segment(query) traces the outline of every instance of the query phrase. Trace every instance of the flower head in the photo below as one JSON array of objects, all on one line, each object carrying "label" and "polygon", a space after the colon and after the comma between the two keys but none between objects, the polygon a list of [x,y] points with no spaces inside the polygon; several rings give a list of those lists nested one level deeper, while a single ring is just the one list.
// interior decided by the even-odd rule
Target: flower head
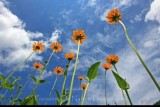
[{"label": "flower head", "polygon": [[119,57],[115,55],[112,54],[110,55],[106,58],[106,62],[113,65],[117,63],[119,61]]},{"label": "flower head", "polygon": [[54,69],[54,73],[58,75],[63,75],[63,68],[61,67],[57,67]]},{"label": "flower head", "polygon": [[112,68],[112,65],[107,63],[103,63],[105,64],[102,64],[102,67],[106,70],[108,70]]},{"label": "flower head", "polygon": [[42,42],[34,42],[34,44],[32,46],[33,51],[36,52],[43,52],[44,50],[44,46]]},{"label": "flower head", "polygon": [[39,70],[42,70],[43,69],[43,65],[39,62],[35,62],[34,64],[33,62],[33,67]]},{"label": "flower head", "polygon": [[65,54],[65,58],[70,61],[75,59],[75,57],[73,53],[71,52]]},{"label": "flower head", "polygon": [[109,24],[116,24],[120,21],[122,21],[121,14],[118,9],[118,8],[111,10],[106,17],[108,21]]},{"label": "flower head", "polygon": [[81,45],[82,44],[86,38],[86,36],[84,30],[74,30],[73,32],[73,36],[71,37],[74,42],[77,43],[78,43],[79,40]]},{"label": "flower head", "polygon": [[85,84],[81,84],[81,87],[84,91],[87,87],[87,85]]},{"label": "flower head", "polygon": [[62,51],[62,45],[58,42],[53,42],[50,46],[50,48],[53,50],[51,51],[58,52]]},{"label": "flower head", "polygon": [[78,78],[80,81],[84,79],[84,76],[78,76]]}]

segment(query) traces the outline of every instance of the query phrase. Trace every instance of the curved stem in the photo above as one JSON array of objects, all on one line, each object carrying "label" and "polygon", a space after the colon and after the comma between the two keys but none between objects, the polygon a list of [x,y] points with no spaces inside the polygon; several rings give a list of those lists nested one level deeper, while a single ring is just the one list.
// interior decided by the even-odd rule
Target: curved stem
[{"label": "curved stem", "polygon": [[68,101],[67,105],[70,105],[71,100],[72,92],[73,87],[74,79],[75,76],[78,63],[78,58],[80,47],[80,41],[78,41],[78,47],[76,59],[74,70],[73,75],[72,73],[72,77],[70,89]]},{"label": "curved stem", "polygon": [[106,86],[106,80],[107,82],[106,77],[106,69],[105,71],[105,94],[106,106],[107,104],[107,99]]},{"label": "curved stem", "polygon": [[[127,105],[126,99],[124,93],[122,89],[120,87],[124,101],[125,105]],[[118,75],[119,75],[118,71],[114,63],[113,66],[115,69]]]},{"label": "curved stem", "polygon": [[[57,73],[55,81],[49,94],[48,99],[50,97],[54,88],[58,78],[58,74]],[[45,104],[46,106],[47,102],[47,100]]]},{"label": "curved stem", "polygon": [[64,79],[62,87],[62,92],[61,92],[63,96],[63,93],[66,82],[68,71],[70,64],[71,61],[69,61],[66,68],[66,76],[65,74]]},{"label": "curved stem", "polygon": [[34,52],[34,50],[26,59],[17,66],[7,78],[8,79],[17,71],[19,67],[23,65],[32,55]]},{"label": "curved stem", "polygon": [[126,28],[122,21],[119,21],[122,26],[123,26],[125,33],[125,35],[130,46],[131,46],[133,50],[136,54],[139,59],[148,73],[151,78],[158,89],[160,92],[160,86],[159,85],[152,74],[147,66],[144,62],[137,50],[136,48],[131,41],[128,35],[127,29]]},{"label": "curved stem", "polygon": [[125,90],[127,96],[131,105],[133,105],[128,92],[129,91]]},{"label": "curved stem", "polygon": [[84,103],[87,91],[90,84],[91,83],[88,83],[86,88],[84,92],[84,94],[82,100],[81,105],[84,105]]}]

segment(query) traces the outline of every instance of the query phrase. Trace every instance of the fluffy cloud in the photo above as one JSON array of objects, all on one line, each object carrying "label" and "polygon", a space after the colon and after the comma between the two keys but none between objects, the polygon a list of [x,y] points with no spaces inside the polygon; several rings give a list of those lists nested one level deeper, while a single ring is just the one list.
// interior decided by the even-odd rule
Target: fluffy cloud
[{"label": "fluffy cloud", "polygon": [[153,0],[152,5],[151,3],[150,9],[147,13],[145,17],[145,21],[151,20],[155,21],[154,20],[159,22],[160,24],[160,16],[159,12],[160,8],[160,0]]}]

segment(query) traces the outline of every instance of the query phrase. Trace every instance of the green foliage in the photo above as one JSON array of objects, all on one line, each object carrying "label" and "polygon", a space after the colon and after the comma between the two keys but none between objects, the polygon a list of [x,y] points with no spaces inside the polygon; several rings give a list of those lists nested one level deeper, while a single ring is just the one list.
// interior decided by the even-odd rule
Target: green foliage
[{"label": "green foliage", "polygon": [[69,100],[65,100],[67,99],[69,95],[64,88],[63,93],[61,96],[58,91],[58,90],[55,89],[56,94],[57,96],[57,100],[56,101],[57,105],[66,105],[68,101]]},{"label": "green foliage", "polygon": [[88,82],[90,82],[95,79],[98,75],[101,75],[97,73],[98,68],[100,64],[100,62],[97,62],[95,63],[90,67],[89,68],[87,75],[88,79],[87,77]]},{"label": "green foliage", "polygon": [[19,101],[21,106],[22,105],[38,105],[38,103],[37,94],[36,96],[33,92],[31,95],[26,97],[27,98],[23,98],[25,99],[21,101],[20,99]]},{"label": "green foliage", "polygon": [[117,82],[119,87],[123,90],[126,90],[130,88],[129,84],[126,82],[126,80],[121,77],[116,73],[113,71],[112,72]]},{"label": "green foliage", "polygon": [[30,76],[31,78],[34,82],[35,84],[37,80],[34,76],[30,75],[32,76]]}]

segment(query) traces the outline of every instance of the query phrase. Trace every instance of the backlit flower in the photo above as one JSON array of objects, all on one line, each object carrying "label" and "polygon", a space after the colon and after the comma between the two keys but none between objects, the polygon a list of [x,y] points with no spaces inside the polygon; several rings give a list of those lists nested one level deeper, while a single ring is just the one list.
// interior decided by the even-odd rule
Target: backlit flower
[{"label": "backlit flower", "polygon": [[61,52],[62,50],[62,45],[58,42],[54,42],[50,45],[50,49],[51,48],[53,52]]},{"label": "backlit flower", "polygon": [[84,30],[74,30],[73,32],[73,36],[71,37],[74,42],[77,43],[78,43],[79,40],[81,45],[82,44],[86,38],[86,36]]},{"label": "backlit flower", "polygon": [[36,52],[43,52],[44,50],[44,46],[42,42],[34,42],[34,44],[32,46],[33,51]]},{"label": "backlit flower", "polygon": [[73,53],[71,52],[65,54],[65,58],[70,61],[75,59],[75,57]]},{"label": "backlit flower", "polygon": [[54,73],[58,75],[63,75],[63,68],[61,67],[57,67],[54,69]]},{"label": "backlit flower", "polygon": [[106,70],[108,70],[112,68],[112,65],[107,63],[103,63],[105,64],[102,64],[102,67]]},{"label": "backlit flower", "polygon": [[109,24],[116,24],[120,21],[122,21],[121,14],[118,9],[118,8],[111,10],[107,15],[106,17]]},{"label": "backlit flower", "polygon": [[84,91],[87,87],[87,85],[85,84],[81,84],[81,87]]},{"label": "backlit flower", "polygon": [[39,62],[35,62],[33,65],[33,67],[39,70],[42,70],[43,69],[43,65]]},{"label": "backlit flower", "polygon": [[78,76],[78,78],[80,81],[84,79],[84,76]]},{"label": "backlit flower", "polygon": [[113,65],[117,63],[119,61],[119,57],[115,55],[112,54],[110,55],[106,58],[106,62]]}]

